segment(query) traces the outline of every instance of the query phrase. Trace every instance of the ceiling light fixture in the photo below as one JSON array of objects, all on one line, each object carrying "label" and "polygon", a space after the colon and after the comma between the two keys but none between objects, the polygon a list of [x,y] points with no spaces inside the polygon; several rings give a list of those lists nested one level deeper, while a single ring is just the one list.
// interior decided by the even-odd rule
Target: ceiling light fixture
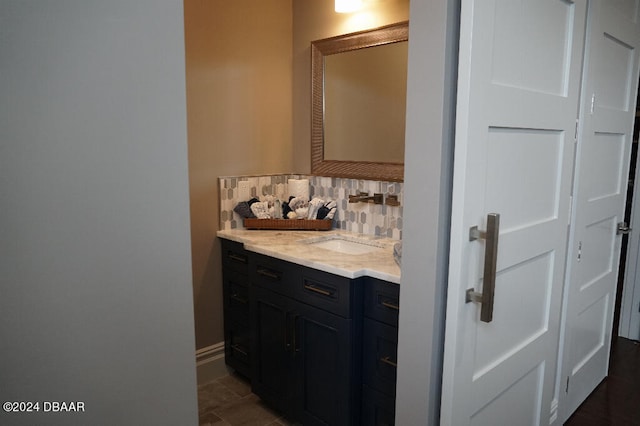
[{"label": "ceiling light fixture", "polygon": [[350,13],[354,12],[358,10],[362,7],[362,0],[335,0],[335,11],[338,13]]}]

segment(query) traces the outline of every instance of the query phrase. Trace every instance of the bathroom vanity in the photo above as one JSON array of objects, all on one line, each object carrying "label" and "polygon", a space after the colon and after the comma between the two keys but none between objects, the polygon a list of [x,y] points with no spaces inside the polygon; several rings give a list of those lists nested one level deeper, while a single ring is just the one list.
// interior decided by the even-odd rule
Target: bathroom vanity
[{"label": "bathroom vanity", "polygon": [[348,233],[337,231],[324,232],[302,231],[258,231],[233,230],[219,232],[222,248],[224,306],[225,353],[227,364],[251,380],[252,391],[267,403],[294,421],[307,425],[372,425],[393,424],[394,415],[398,313],[400,269],[393,259],[393,240],[364,237],[354,238]]}]

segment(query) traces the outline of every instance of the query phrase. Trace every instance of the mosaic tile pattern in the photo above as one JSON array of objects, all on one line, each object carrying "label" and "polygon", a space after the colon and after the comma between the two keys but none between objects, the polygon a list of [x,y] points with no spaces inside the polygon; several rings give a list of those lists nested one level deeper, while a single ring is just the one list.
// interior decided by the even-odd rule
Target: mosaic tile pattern
[{"label": "mosaic tile pattern", "polygon": [[[279,199],[284,200],[288,199],[287,183],[288,179],[309,179],[310,185],[310,197],[318,196],[326,200],[335,200],[338,208],[334,220],[334,228],[370,235],[381,236],[398,240],[402,240],[403,183],[290,174],[283,175],[227,177],[219,177],[220,211],[220,229],[226,230],[235,229],[243,229],[242,218],[232,210],[238,203],[254,197],[259,199],[266,195],[272,195]],[[359,192],[366,192],[370,194],[381,193],[385,195],[397,195],[401,206],[377,205],[370,203],[348,203],[348,196]]]}]

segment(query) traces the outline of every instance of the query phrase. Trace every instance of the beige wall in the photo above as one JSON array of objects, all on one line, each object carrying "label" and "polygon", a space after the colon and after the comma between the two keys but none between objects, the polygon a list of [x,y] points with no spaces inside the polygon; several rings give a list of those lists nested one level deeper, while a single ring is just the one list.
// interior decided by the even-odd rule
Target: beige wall
[{"label": "beige wall", "polygon": [[311,115],[310,54],[310,42],[316,40],[352,32],[374,28],[402,21],[409,20],[409,0],[364,0],[366,7],[363,11],[352,14],[337,14],[334,10],[334,0],[294,0],[293,5],[293,138],[294,142],[293,151],[295,168],[293,171],[299,173],[310,173],[310,121]]},{"label": "beige wall", "polygon": [[201,348],[223,341],[222,316],[222,294],[219,244],[215,236],[219,221],[217,177],[227,175],[282,173],[292,171],[292,97],[291,93],[292,69],[291,45],[292,41],[292,0],[184,0],[185,26],[187,98],[193,279],[195,308],[196,347]]},{"label": "beige wall", "polygon": [[314,40],[389,24],[409,19],[409,0],[366,0],[367,11],[343,15],[334,13],[334,0],[184,0],[191,224],[196,340],[196,347],[201,348],[223,341],[222,316],[222,283],[219,246],[215,236],[219,220],[217,177],[227,175],[286,173],[310,173],[310,43]]}]

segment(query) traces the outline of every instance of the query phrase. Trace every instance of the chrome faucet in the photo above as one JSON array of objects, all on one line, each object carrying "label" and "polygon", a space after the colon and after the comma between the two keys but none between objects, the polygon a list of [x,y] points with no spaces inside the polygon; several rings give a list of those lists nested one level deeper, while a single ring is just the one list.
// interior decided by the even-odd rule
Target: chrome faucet
[{"label": "chrome faucet", "polygon": [[361,192],[359,191],[357,195],[348,195],[349,200],[348,201],[349,203],[364,202],[371,202],[375,204],[383,204],[383,193],[375,193],[372,197],[366,192]]}]

